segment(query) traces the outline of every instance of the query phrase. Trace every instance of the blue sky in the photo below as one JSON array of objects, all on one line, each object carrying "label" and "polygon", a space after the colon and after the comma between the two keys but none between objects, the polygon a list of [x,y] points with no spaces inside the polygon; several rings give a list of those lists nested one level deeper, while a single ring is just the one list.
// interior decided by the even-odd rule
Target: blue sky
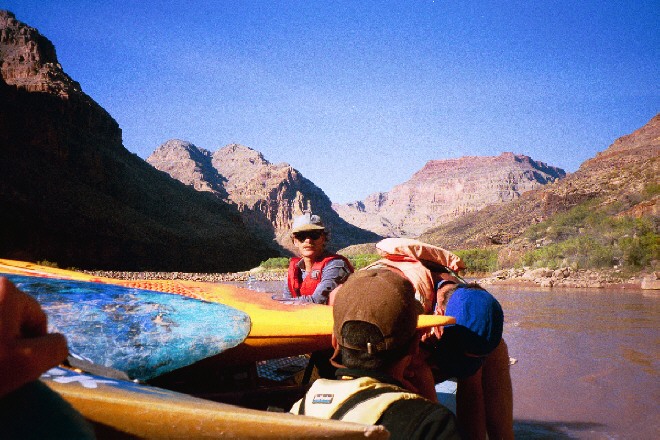
[{"label": "blue sky", "polygon": [[271,163],[287,162],[322,189],[333,202],[350,202],[406,181],[429,160],[494,155],[510,150],[571,172],[621,136],[638,129],[660,111],[660,11],[659,1],[368,1],[282,1],[248,0],[224,1],[0,0],[1,6],[54,42],[62,68],[116,119],[122,129],[124,147],[144,158],[169,139],[184,139],[212,152],[230,143],[239,143],[260,151]]}]

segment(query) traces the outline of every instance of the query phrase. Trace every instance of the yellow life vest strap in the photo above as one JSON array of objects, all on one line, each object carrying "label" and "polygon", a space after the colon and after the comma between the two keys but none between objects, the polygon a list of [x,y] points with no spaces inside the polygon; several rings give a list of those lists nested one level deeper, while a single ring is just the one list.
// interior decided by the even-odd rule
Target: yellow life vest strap
[{"label": "yellow life vest strap", "polygon": [[325,419],[333,419],[366,424],[375,424],[391,404],[401,399],[424,399],[420,396],[416,395],[396,386],[379,382],[373,378],[363,377],[358,379],[346,380],[334,380],[320,379],[315,382],[304,398],[294,404],[291,412],[295,414],[302,414]]}]

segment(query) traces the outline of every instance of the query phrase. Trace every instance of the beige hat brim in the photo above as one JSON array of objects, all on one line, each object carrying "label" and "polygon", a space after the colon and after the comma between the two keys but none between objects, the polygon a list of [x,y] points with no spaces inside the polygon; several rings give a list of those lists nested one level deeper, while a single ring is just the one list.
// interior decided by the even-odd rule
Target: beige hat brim
[{"label": "beige hat brim", "polygon": [[292,229],[291,234],[294,234],[300,232],[316,230],[320,230],[322,231],[326,229],[322,226],[310,224],[306,224],[298,227],[294,229]]}]

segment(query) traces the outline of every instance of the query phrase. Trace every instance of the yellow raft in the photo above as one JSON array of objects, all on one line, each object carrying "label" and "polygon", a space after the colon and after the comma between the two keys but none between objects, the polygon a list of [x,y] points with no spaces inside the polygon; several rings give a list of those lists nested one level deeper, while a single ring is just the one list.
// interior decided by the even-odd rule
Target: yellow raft
[{"label": "yellow raft", "polygon": [[[158,388],[158,381],[147,385],[101,376],[96,376],[58,366],[41,377],[46,384],[59,393],[89,420],[93,423],[99,438],[277,438],[386,439],[390,435],[382,426],[372,426],[255,410],[200,398],[170,390],[178,387]],[[43,277],[112,284],[128,287],[174,293],[212,302],[218,302],[247,313],[251,321],[250,331],[243,343],[222,353],[171,373],[163,383],[171,385],[178,381],[196,380],[204,384],[214,373],[263,360],[309,353],[331,347],[332,307],[312,304],[294,305],[272,300],[269,295],[230,285],[176,280],[129,281],[98,277],[78,272],[42,266],[26,262],[0,259],[0,273]],[[419,327],[423,328],[454,323],[454,318],[437,316],[420,316]]]},{"label": "yellow raft", "polygon": [[289,438],[304,439],[388,439],[389,433],[381,426],[373,426],[344,422],[318,419],[290,414],[261,411],[207,400],[151,386],[86,374],[59,367],[48,371],[42,378],[43,382],[60,394],[91,422],[99,439],[169,439],[173,438],[188,439],[230,438],[241,439],[285,439]]},{"label": "yellow raft", "polygon": [[[249,315],[251,322],[250,333],[243,343],[216,356],[212,361],[215,365],[241,365],[256,361],[298,355],[331,348],[332,318],[332,308],[327,306],[312,304],[289,304],[271,299],[270,295],[226,284],[178,280],[121,280],[94,276],[79,272],[47,267],[20,261],[0,259],[0,272],[104,283],[156,291],[174,293],[208,301],[221,303],[242,311]],[[422,328],[452,324],[455,322],[454,317],[421,315],[418,326]]]}]

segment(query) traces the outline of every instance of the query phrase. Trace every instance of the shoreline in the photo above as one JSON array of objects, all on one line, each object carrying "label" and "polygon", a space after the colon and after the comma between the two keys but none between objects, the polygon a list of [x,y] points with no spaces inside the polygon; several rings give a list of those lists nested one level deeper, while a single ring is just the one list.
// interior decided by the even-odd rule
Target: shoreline
[{"label": "shoreline", "polygon": [[[613,289],[660,290],[660,272],[655,272],[627,277],[617,270],[600,271],[596,270],[563,268],[554,270],[546,268],[532,269],[524,268],[520,269],[505,269],[491,273],[467,277],[484,286],[493,285],[506,285],[526,287],[559,288],[586,288],[593,289],[606,288]],[[157,272],[153,271],[136,272],[126,271],[82,271],[91,275],[124,280],[146,280],[150,279],[198,281],[216,283],[258,281],[286,281],[286,271],[280,270],[266,270],[257,268],[249,271],[226,273]]]},{"label": "shoreline", "polygon": [[514,268],[497,271],[486,277],[478,280],[481,285],[510,285],[547,288],[560,288],[597,289],[601,288],[616,289],[656,290],[660,289],[660,272],[642,273],[632,276],[626,276],[619,270],[597,270],[583,269],[575,270],[568,267],[558,269],[540,268],[535,269],[525,268],[518,269]]},{"label": "shoreline", "polygon": [[286,280],[286,271],[253,270],[249,271],[225,273],[202,273],[180,272],[134,271],[118,271],[86,270],[80,271],[86,274],[101,277],[125,280],[177,280],[207,282],[215,283],[232,282],[246,282],[250,280],[261,281],[282,281]]}]

